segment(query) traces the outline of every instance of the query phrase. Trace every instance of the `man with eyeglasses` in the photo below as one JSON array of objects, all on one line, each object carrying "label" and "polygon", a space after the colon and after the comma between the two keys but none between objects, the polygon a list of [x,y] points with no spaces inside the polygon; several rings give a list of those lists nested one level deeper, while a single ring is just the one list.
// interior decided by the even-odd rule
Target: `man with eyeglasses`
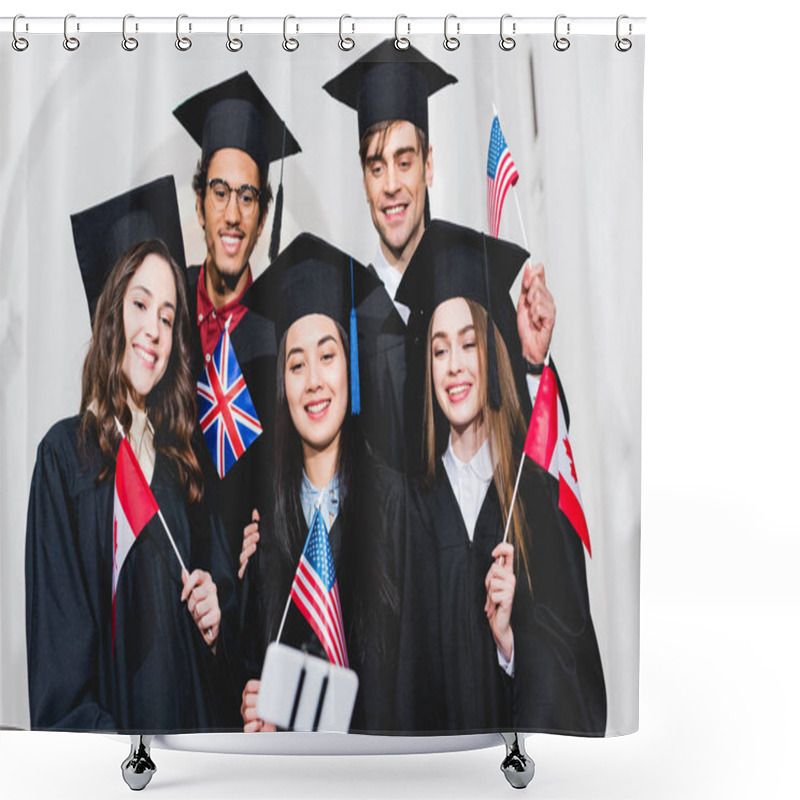
[{"label": "man with eyeglasses", "polygon": [[[198,381],[198,404],[207,444],[200,437],[197,449],[204,471],[206,489],[218,499],[229,538],[233,559],[240,553],[243,528],[258,516],[269,482],[274,400],[274,381],[277,350],[273,323],[249,311],[240,301],[253,280],[250,259],[264,227],[272,194],[268,179],[269,163],[301,151],[298,143],[247,71],[191,96],[172,112],[201,148],[201,155],[193,179],[197,219],[204,232],[206,255],[203,264],[187,268],[190,310],[196,322],[193,340],[193,375]],[[233,355],[238,363],[253,405],[244,407],[245,417],[253,410],[261,431],[251,443],[243,447],[254,426],[245,421],[240,442],[233,422],[242,421],[223,390],[209,372],[226,327]],[[270,255],[273,259],[279,248],[281,201],[277,201]],[[205,427],[215,414],[220,428]],[[209,378],[205,399],[201,385],[207,374]],[[223,438],[222,419],[231,439]],[[217,395],[209,410],[208,395]]]}]

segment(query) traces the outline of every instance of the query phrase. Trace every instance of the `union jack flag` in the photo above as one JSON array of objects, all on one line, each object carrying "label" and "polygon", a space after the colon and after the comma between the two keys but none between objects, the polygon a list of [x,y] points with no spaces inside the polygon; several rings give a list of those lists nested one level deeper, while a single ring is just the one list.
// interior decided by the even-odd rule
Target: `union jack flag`
[{"label": "union jack flag", "polygon": [[309,534],[289,594],[318,637],[330,661],[340,667],[349,667],[337,580],[327,530],[318,507],[314,512]]},{"label": "union jack flag", "polygon": [[229,328],[226,324],[211,358],[207,359],[203,374],[197,384],[199,422],[221,480],[241,456],[263,431],[230,340]]},{"label": "union jack flag", "polygon": [[509,187],[514,186],[519,178],[519,174],[502,133],[498,117],[495,113],[492,124],[487,163],[487,202],[489,231],[491,236],[495,237],[499,235],[500,220],[505,197]]}]

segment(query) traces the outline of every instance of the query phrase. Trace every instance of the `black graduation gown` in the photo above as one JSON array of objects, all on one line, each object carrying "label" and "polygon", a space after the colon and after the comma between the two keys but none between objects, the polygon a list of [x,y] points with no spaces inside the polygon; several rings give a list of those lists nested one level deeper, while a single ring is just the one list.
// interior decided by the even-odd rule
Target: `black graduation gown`
[{"label": "black graduation gown", "polygon": [[[342,507],[329,531],[329,538],[336,569],[350,667],[358,674],[359,684],[350,730],[357,733],[392,733],[396,731],[395,705],[399,638],[399,600],[397,588],[401,582],[400,555],[404,547],[406,512],[406,484],[402,475],[369,457],[369,484],[356,497],[342,498]],[[263,606],[252,603],[249,607],[251,615],[242,633],[248,653],[249,678],[260,676],[267,644],[276,639],[302,549],[298,550],[290,568],[277,550],[268,528],[262,536],[256,558],[261,560],[261,570],[252,570],[249,563],[244,581],[250,584],[247,593],[251,600],[256,591],[264,593]],[[291,602],[280,642],[327,659],[318,638],[295,604]],[[357,531],[345,530],[344,503],[363,502]],[[381,571],[394,598],[391,602],[381,592],[376,580],[377,570]],[[370,617],[367,621],[361,611],[366,608]],[[303,520],[303,541],[308,530]],[[255,615],[256,607],[265,610]]]},{"label": "black graduation gown", "polygon": [[604,735],[606,715],[606,698],[601,661],[590,614],[582,543],[557,508],[557,489],[539,467],[531,463],[524,468],[517,502],[523,503],[529,538],[533,592],[517,558],[517,582],[511,622],[514,633],[515,667],[513,680],[499,667],[496,648],[484,611],[485,577],[493,561],[491,552],[502,540],[504,529],[495,487],[491,483],[477,520],[472,544],[444,467],[440,465],[433,488],[416,496],[420,524],[411,524],[408,533],[408,563],[404,593],[401,641],[400,705],[406,729],[430,732],[539,731]]},{"label": "black graduation gown", "polygon": [[[263,501],[268,498],[271,484],[271,469],[277,348],[274,323],[248,310],[230,334],[231,343],[249,391],[263,431],[221,480],[207,444],[198,426],[195,438],[195,448],[202,467],[206,490],[218,506],[228,537],[229,547],[238,568],[238,555],[241,549],[244,527],[251,521],[252,511],[256,507],[263,519],[269,511]],[[193,326],[192,370],[195,380],[200,377],[205,367],[197,318],[197,287],[201,266],[187,268],[188,293],[190,318],[196,322]]]},{"label": "black graduation gown", "polygon": [[[374,292],[359,305],[359,353],[362,408],[362,423],[365,436],[374,451],[386,464],[398,471],[405,470],[407,456],[405,414],[406,354],[406,326],[385,288],[382,287]],[[369,264],[368,269],[377,277],[374,267]]]},{"label": "black graduation gown", "polygon": [[100,457],[96,443],[89,447],[88,464],[78,455],[78,416],[58,422],[40,443],[32,481],[28,513],[25,569],[28,672],[31,727],[76,731],[107,730],[151,733],[206,731],[231,727],[233,695],[228,673],[227,653],[235,649],[236,613],[233,575],[225,569],[230,560],[220,522],[198,507],[188,508],[169,463],[157,455],[151,488],[188,569],[206,568],[216,582],[222,618],[216,656],[212,655],[180,597],[182,586],[179,564],[157,516],[140,533],[125,560],[118,581],[116,600],[116,634],[112,653],[113,478],[97,485]]}]

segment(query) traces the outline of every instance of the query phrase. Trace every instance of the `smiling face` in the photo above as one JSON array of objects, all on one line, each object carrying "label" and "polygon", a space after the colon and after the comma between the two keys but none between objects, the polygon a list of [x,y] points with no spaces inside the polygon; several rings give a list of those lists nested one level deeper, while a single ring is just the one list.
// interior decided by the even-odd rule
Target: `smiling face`
[{"label": "smiling face", "polygon": [[440,304],[432,316],[430,332],[432,382],[437,401],[452,429],[461,434],[473,424],[479,428],[483,426],[482,406],[483,402],[483,389],[481,357],[473,318],[466,300],[462,298],[452,298]]},{"label": "smiling face", "polygon": [[338,447],[343,423],[348,409],[348,384],[347,359],[338,327],[329,316],[318,314],[312,314],[303,317],[293,323],[286,332],[284,374],[286,398],[292,421],[302,441],[304,453],[325,451],[332,447]]},{"label": "smiling face", "polygon": [[[241,208],[235,191],[231,191],[227,203],[222,210],[217,210],[212,199],[213,188],[206,186],[205,196],[197,195],[197,213],[200,224],[204,229],[207,248],[206,266],[213,284],[222,279],[231,290],[241,289],[240,284],[246,279],[245,270],[264,225],[265,217],[261,216],[258,204],[248,213]],[[221,180],[234,190],[245,185],[261,190],[258,167],[250,155],[237,148],[222,148],[213,153],[208,166],[207,181]]]},{"label": "smiling face", "polygon": [[432,147],[422,153],[415,125],[407,121],[399,121],[392,124],[387,131],[374,134],[367,148],[364,164],[364,184],[373,223],[379,234],[384,252],[390,260],[408,262],[424,231],[424,212],[426,191],[433,181],[433,168]]},{"label": "smiling face", "polygon": [[123,324],[125,340],[125,348],[121,368],[130,389],[133,402],[140,408],[144,407],[146,397],[165,374],[172,348],[173,328],[176,310],[176,286],[170,266],[161,256],[151,253],[146,256],[129,281],[123,299]]}]

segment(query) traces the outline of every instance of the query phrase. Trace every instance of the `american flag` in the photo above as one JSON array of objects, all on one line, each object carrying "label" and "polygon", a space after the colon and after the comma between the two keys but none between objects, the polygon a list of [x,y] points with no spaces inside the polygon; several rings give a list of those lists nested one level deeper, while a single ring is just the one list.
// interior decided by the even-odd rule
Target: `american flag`
[{"label": "american flag", "polygon": [[337,580],[327,530],[320,511],[316,508],[309,533],[291,588],[291,597],[318,637],[330,661],[336,666],[349,667]]},{"label": "american flag", "polygon": [[263,431],[230,340],[229,330],[227,324],[215,348],[213,355],[206,363],[203,374],[197,384],[199,422],[221,479]]},{"label": "american flag", "polygon": [[489,231],[492,236],[497,237],[499,233],[500,220],[505,197],[509,188],[517,183],[519,174],[502,133],[497,115],[495,115],[492,124],[487,163],[487,200]]}]

